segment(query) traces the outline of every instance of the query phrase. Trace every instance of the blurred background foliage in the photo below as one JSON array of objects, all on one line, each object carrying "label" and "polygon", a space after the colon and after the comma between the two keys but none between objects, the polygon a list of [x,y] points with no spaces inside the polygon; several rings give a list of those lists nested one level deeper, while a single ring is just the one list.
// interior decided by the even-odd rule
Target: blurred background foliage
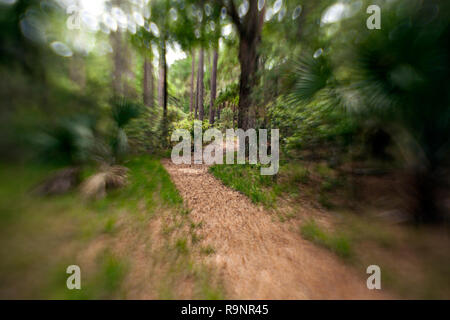
[{"label": "blurred background foliage", "polygon": [[[448,206],[438,199],[448,186],[450,120],[449,95],[449,3],[441,1],[366,0],[317,1],[295,0],[234,0],[237,20],[229,2],[215,1],[138,0],[134,1],[6,0],[0,2],[0,61],[2,106],[0,112],[0,147],[3,159],[13,161],[50,161],[68,165],[84,165],[92,162],[114,164],[121,163],[128,153],[162,153],[170,146],[169,137],[174,128],[192,129],[195,119],[201,120],[204,129],[212,125],[222,130],[236,127],[245,116],[253,128],[279,128],[283,157],[296,160],[326,160],[332,167],[358,166],[376,159],[395,170],[402,170],[415,188],[416,204],[410,209],[417,222],[440,221],[448,216]],[[256,71],[248,76],[251,83],[250,97],[243,96],[242,74],[253,70],[244,70],[242,44],[249,39],[242,28],[253,23],[248,17],[255,7],[262,21],[260,34],[255,34]],[[375,4],[381,8],[381,29],[368,30],[366,7]]]}]

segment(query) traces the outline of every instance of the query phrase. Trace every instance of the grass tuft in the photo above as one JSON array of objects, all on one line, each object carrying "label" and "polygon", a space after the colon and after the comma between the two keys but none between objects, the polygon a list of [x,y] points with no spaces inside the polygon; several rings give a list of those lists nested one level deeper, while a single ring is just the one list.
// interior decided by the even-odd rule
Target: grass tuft
[{"label": "grass tuft", "polygon": [[350,241],[346,236],[342,235],[335,235],[328,232],[320,228],[315,221],[312,219],[302,224],[300,231],[304,238],[322,246],[334,252],[339,256],[343,258],[350,258],[352,255],[352,250],[351,246]]},{"label": "grass tuft", "polygon": [[247,164],[239,165],[228,165],[222,164],[211,166],[209,170],[214,176],[222,181],[226,185],[240,192],[249,197],[252,202],[256,203],[260,203],[269,208],[274,207],[276,200],[276,194],[268,187],[272,185],[273,181],[273,176],[264,176],[260,174],[260,166]]}]

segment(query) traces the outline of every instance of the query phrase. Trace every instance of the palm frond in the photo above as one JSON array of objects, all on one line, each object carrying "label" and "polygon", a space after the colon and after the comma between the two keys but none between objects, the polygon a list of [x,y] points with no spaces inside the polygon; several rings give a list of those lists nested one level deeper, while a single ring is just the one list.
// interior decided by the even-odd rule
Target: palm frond
[{"label": "palm frond", "polygon": [[317,92],[326,87],[328,81],[333,73],[327,59],[321,56],[316,59],[309,55],[303,55],[296,64],[295,75],[294,75],[296,79],[293,91],[291,95],[291,101],[308,101],[312,99]]},{"label": "palm frond", "polygon": [[120,98],[114,98],[112,105],[112,117],[118,127],[121,128],[125,127],[129,122],[130,120],[135,118],[139,116],[141,112],[141,107],[137,104],[130,101],[122,97]]}]

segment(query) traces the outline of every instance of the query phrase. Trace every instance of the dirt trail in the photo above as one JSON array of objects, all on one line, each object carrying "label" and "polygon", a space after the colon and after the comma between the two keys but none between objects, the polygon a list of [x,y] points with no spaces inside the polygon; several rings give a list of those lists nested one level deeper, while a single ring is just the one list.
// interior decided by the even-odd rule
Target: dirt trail
[{"label": "dirt trail", "polygon": [[255,205],[244,195],[225,186],[209,173],[206,165],[175,165],[169,160],[164,160],[163,164],[169,173],[191,211],[191,218],[196,222],[202,221],[201,235],[203,236],[202,245],[211,245],[216,252],[206,258],[206,263],[213,265],[221,272],[228,299],[376,299],[389,297],[380,291],[375,292],[367,289],[366,284],[367,274],[359,274],[352,268],[346,265],[331,253],[301,238],[299,232],[291,229],[288,224],[284,224],[273,219],[271,215],[262,208]]}]

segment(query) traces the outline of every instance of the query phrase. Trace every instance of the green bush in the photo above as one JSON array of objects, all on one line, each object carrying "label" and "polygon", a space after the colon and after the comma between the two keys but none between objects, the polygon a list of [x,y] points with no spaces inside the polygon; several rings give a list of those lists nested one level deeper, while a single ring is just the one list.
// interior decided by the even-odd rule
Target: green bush
[{"label": "green bush", "polygon": [[280,129],[281,144],[288,150],[312,149],[317,146],[322,146],[328,144],[332,144],[341,147],[345,147],[352,143],[354,137],[359,131],[359,126],[357,120],[344,110],[336,106],[330,105],[330,100],[324,95],[318,94],[310,102],[301,102],[292,103],[287,97],[281,96],[269,108],[268,112],[272,127]]}]

